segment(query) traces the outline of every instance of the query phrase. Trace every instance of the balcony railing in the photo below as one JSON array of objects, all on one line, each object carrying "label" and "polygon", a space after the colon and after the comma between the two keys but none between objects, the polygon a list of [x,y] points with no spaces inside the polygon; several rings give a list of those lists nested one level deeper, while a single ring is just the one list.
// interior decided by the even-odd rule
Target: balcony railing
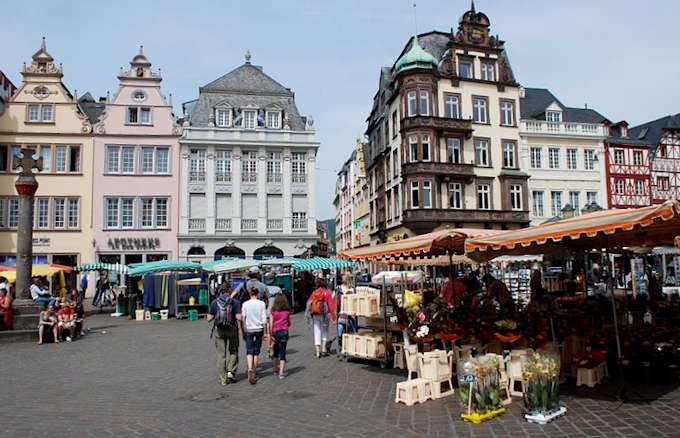
[{"label": "balcony railing", "polygon": [[423,116],[414,116],[412,117],[406,117],[401,120],[401,129],[405,130],[421,128],[433,128],[443,132],[450,132],[465,133],[466,136],[472,134],[472,121],[469,119],[463,119],[443,117]]},{"label": "balcony railing", "polygon": [[258,223],[257,219],[241,219],[241,230],[245,232],[250,232],[257,231],[257,223]]},{"label": "balcony railing", "polygon": [[292,230],[295,231],[307,231],[307,219],[305,218],[293,218],[292,221]]},{"label": "balcony railing", "polygon": [[249,183],[256,183],[257,181],[257,173],[255,172],[243,172],[241,176],[241,178],[242,182]]},{"label": "balcony railing", "polygon": [[205,231],[206,226],[206,222],[205,218],[190,218],[188,224],[188,228],[190,232],[201,232]]},{"label": "balcony railing", "polygon": [[282,181],[282,174],[280,173],[267,173],[267,183],[281,183]]},{"label": "balcony railing", "polygon": [[270,231],[282,231],[283,229],[283,220],[281,219],[268,219],[267,222],[267,230]]},{"label": "balcony railing", "polygon": [[496,210],[444,209],[424,209],[408,209],[403,211],[403,217],[402,221],[406,224],[416,223],[420,222],[429,224],[450,222],[454,223],[467,222],[493,222],[516,223],[528,224],[529,220],[529,212],[521,211]]},{"label": "balcony railing", "polygon": [[306,181],[306,174],[304,173],[293,173],[292,176],[292,182],[295,183],[305,183]]},{"label": "balcony railing", "polygon": [[206,176],[205,172],[194,171],[190,171],[189,174],[189,182],[193,183],[204,182],[205,182]]},{"label": "balcony railing", "polygon": [[215,174],[215,178],[216,182],[220,183],[223,182],[231,182],[232,180],[232,176],[230,172],[216,172]]},{"label": "balcony railing", "polygon": [[538,120],[523,120],[521,123],[521,131],[526,133],[547,134],[564,134],[577,135],[598,136],[605,137],[607,133],[605,126],[600,124],[592,123],[557,122],[544,121]]},{"label": "balcony railing", "polygon": [[232,219],[230,218],[216,218],[215,221],[215,230],[219,232],[228,232],[232,231]]},{"label": "balcony railing", "polygon": [[473,164],[441,162],[414,162],[412,163],[404,163],[403,168],[403,174],[404,176],[416,174],[433,174],[446,176],[454,179],[458,178],[471,179],[474,175]]}]

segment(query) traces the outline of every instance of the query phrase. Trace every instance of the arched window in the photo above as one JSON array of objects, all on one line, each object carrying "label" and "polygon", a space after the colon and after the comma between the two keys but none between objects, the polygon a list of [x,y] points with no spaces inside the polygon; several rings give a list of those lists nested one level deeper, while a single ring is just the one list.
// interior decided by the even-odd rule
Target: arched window
[{"label": "arched window", "polygon": [[254,255],[254,259],[259,260],[265,260],[279,258],[283,258],[283,251],[278,248],[274,246],[264,246],[255,250]]},{"label": "arched window", "polygon": [[233,246],[225,246],[215,251],[214,256],[214,260],[219,260],[227,258],[234,258],[245,259],[245,251],[240,248]]}]

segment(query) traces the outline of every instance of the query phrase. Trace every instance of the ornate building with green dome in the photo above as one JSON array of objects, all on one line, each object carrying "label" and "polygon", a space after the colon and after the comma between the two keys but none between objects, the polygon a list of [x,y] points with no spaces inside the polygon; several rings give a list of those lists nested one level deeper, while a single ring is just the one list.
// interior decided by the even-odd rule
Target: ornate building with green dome
[{"label": "ornate building with green dome", "polygon": [[410,38],[392,66],[381,68],[379,85],[368,121],[364,151],[369,185],[371,243],[396,240],[444,227],[511,229],[526,226],[529,222],[527,179],[519,153],[519,85],[515,79],[503,41],[490,33],[490,19],[483,13],[476,11],[474,4],[459,20],[457,31],[423,33]]}]

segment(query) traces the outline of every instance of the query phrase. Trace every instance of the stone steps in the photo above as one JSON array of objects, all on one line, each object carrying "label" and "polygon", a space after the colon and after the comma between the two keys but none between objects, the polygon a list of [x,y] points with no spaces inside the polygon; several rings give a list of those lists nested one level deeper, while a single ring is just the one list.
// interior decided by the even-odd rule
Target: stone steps
[{"label": "stone steps", "polygon": [[38,324],[39,314],[15,314],[13,320],[13,330],[22,330],[31,329],[35,330]]},{"label": "stone steps", "polygon": [[0,331],[0,344],[6,343],[21,342],[37,342],[38,338],[38,333],[35,327],[33,329],[15,330],[4,331]]}]

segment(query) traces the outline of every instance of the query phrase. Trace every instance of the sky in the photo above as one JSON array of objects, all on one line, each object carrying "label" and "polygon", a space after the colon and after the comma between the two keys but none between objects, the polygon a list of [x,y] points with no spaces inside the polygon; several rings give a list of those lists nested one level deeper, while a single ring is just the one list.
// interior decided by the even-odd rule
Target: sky
[{"label": "sky", "polygon": [[[412,34],[434,30],[449,31],[470,6],[469,0],[417,0],[417,13],[414,17],[413,0],[351,0],[169,1],[32,1],[5,4],[0,32],[0,68],[19,86],[21,67],[39,47],[41,36],[47,36],[48,49],[57,62],[63,63],[66,85],[80,94],[89,90],[95,98],[117,90],[117,72],[135,56],[141,43],[154,67],[162,69],[164,93],[172,93],[176,116],[181,116],[181,103],[197,98],[199,88],[244,63],[244,53],[250,49],[253,64],[263,66],[265,72],[295,92],[300,114],[313,116],[320,146],[317,162],[317,219],[334,218],[333,200],[336,174],[353,149],[357,136],[362,136],[378,84],[380,66],[391,66]],[[491,32],[506,41],[506,49],[517,80],[526,87],[547,87],[567,106],[594,108],[613,121],[625,119],[631,126],[680,112],[680,67],[678,22],[680,2],[673,0],[577,0],[550,2],[542,0],[476,0],[476,8],[491,19]]]}]

